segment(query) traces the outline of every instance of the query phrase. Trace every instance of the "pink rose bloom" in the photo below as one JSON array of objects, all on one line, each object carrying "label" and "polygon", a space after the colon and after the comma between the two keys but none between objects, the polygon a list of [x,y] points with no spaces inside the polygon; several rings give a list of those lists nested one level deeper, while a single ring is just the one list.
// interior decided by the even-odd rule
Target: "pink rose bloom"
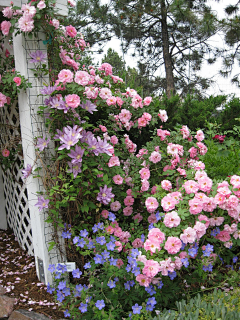
[{"label": "pink rose bloom", "polygon": [[151,277],[145,276],[147,275],[140,274],[136,276],[136,280],[138,281],[141,286],[148,287],[150,285],[151,281]]},{"label": "pink rose bloom", "polygon": [[157,163],[160,161],[161,161],[161,154],[159,152],[155,151],[154,150],[151,154],[151,156],[149,158],[150,161],[156,164]]},{"label": "pink rose bloom", "polygon": [[114,183],[118,185],[121,185],[123,182],[123,178],[119,175],[115,175],[113,178]]},{"label": "pink rose bloom", "polygon": [[159,228],[153,228],[149,231],[148,238],[148,239],[152,241],[157,241],[160,245],[165,239],[165,234],[162,232],[161,232]]},{"label": "pink rose bloom", "polygon": [[139,213],[137,213],[133,218],[135,221],[136,219],[139,224],[141,222],[143,218],[141,214]]},{"label": "pink rose bloom", "polygon": [[204,134],[202,130],[198,130],[195,136],[195,137],[199,142],[203,140],[204,140]]},{"label": "pink rose bloom", "polygon": [[118,259],[117,262],[116,266],[120,269],[120,267],[125,263],[123,263],[122,259]]},{"label": "pink rose bloom", "polygon": [[206,230],[207,228],[205,224],[198,221],[197,221],[193,229],[196,231],[197,236],[197,240],[201,240],[200,239],[206,232]]},{"label": "pink rose bloom", "polygon": [[222,230],[224,231],[222,231],[218,234],[216,235],[218,236],[214,237],[223,242],[226,242],[230,240],[231,238],[230,234],[229,233],[229,232]]},{"label": "pink rose bloom", "polygon": [[159,205],[157,200],[155,199],[157,198],[152,197],[148,197],[145,202],[146,207],[148,212],[151,213],[152,213],[157,209]]},{"label": "pink rose bloom", "polygon": [[77,31],[74,26],[68,25],[70,26],[66,26],[66,35],[67,35],[73,38],[76,37],[77,33]]},{"label": "pink rose bloom", "polygon": [[151,190],[151,194],[155,195],[153,194],[155,194],[157,190],[157,186],[153,186]]},{"label": "pink rose bloom", "polygon": [[119,251],[117,252],[121,252],[122,250],[122,243],[119,241],[115,241],[115,245],[117,248],[115,249]]},{"label": "pink rose bloom", "polygon": [[150,114],[146,112],[145,113],[144,111],[143,116],[146,120],[148,122],[150,122],[152,118],[151,114]]},{"label": "pink rose bloom", "polygon": [[100,91],[99,96],[104,100],[106,100],[112,96],[112,93],[110,89],[106,88],[101,88]]},{"label": "pink rose bloom", "polygon": [[19,27],[21,31],[26,32],[31,32],[33,30],[34,26],[34,20],[30,17],[32,16],[24,15],[18,20]]},{"label": "pink rose bloom", "polygon": [[153,213],[148,217],[148,222],[151,223],[156,223],[157,221],[156,215]]},{"label": "pink rose bloom", "polygon": [[170,132],[166,130],[158,129],[157,130],[157,135],[160,137],[161,141],[164,141],[167,136],[170,136]]},{"label": "pink rose bloom", "polygon": [[147,120],[143,117],[142,117],[138,119],[138,124],[139,128],[144,127],[146,127],[147,123]]},{"label": "pink rose bloom", "polygon": [[106,100],[106,102],[108,106],[115,105],[117,100],[116,97],[112,96]]},{"label": "pink rose bloom", "polygon": [[111,75],[112,75],[112,66],[108,63],[104,63],[97,69],[100,71],[104,71],[106,76]]},{"label": "pink rose bloom", "polygon": [[124,216],[130,216],[131,215],[133,211],[133,207],[129,206],[128,206],[124,208],[123,211]]},{"label": "pink rose bloom", "polygon": [[53,19],[52,21],[52,25],[56,28],[54,29],[58,29],[60,24],[59,20],[55,19]]},{"label": "pink rose bloom", "polygon": [[203,210],[203,206],[202,201],[201,201],[195,197],[196,198],[194,198],[190,200],[189,199],[189,203],[190,209],[189,207],[189,212],[194,215],[198,214]]},{"label": "pink rose bloom", "polygon": [[152,97],[145,97],[143,101],[143,105],[146,106],[150,105],[151,101],[152,101]]},{"label": "pink rose bloom", "polygon": [[204,219],[205,223],[206,228],[208,228],[210,224],[209,218],[206,216],[201,214],[201,215],[198,216],[198,220],[201,221],[203,221]]},{"label": "pink rose bloom", "polygon": [[141,176],[141,179],[146,179],[147,181],[150,177],[150,170],[146,168],[142,168],[139,172]]},{"label": "pink rose bloom", "polygon": [[203,201],[203,210],[207,212],[213,212],[214,209],[216,209],[217,205],[214,198],[212,197],[206,197]]},{"label": "pink rose bloom", "polygon": [[168,195],[164,197],[163,197],[161,201],[161,205],[164,211],[170,211],[175,209],[175,204],[176,206],[177,202],[175,198]]},{"label": "pink rose bloom", "polygon": [[185,169],[183,169],[179,167],[178,169],[177,167],[177,171],[178,171],[180,175],[186,176],[186,172]]},{"label": "pink rose bloom", "polygon": [[124,204],[127,206],[129,206],[133,205],[134,201],[134,198],[131,196],[127,196],[124,200]]},{"label": "pink rose bloom", "polygon": [[198,170],[197,172],[196,170],[195,176],[196,177],[194,177],[197,181],[202,178],[206,178],[207,177],[207,173],[204,171]]},{"label": "pink rose bloom", "polygon": [[144,248],[146,251],[150,251],[151,253],[155,253],[157,249],[158,250],[160,251],[160,246],[159,242],[154,239],[155,240],[151,240],[147,239],[144,244]]},{"label": "pink rose bloom", "polygon": [[198,185],[200,190],[204,192],[210,191],[212,187],[212,181],[211,179],[207,177],[202,177],[204,178],[200,178],[198,181]]},{"label": "pink rose bloom", "polygon": [[209,222],[210,226],[220,226],[224,221],[224,217],[213,217],[209,219]]},{"label": "pink rose bloom", "polygon": [[181,260],[181,258],[177,257],[175,257],[175,262],[174,260],[175,265],[175,269],[180,270],[183,264]]},{"label": "pink rose bloom", "polygon": [[37,8],[40,10],[44,9],[46,6],[45,2],[42,0],[37,4]]},{"label": "pink rose bloom", "polygon": [[120,237],[122,233],[122,229],[120,227],[116,227],[114,231],[114,235],[117,237]]},{"label": "pink rose bloom", "polygon": [[10,26],[11,28],[11,23],[8,21],[2,21],[1,26],[1,30],[3,35],[7,36],[9,34]]},{"label": "pink rose bloom", "polygon": [[105,229],[108,234],[113,234],[114,232],[114,228],[110,225],[111,226],[107,226]]},{"label": "pink rose bloom", "polygon": [[175,268],[175,262],[174,264],[171,260],[171,258],[166,259],[168,260],[160,261],[160,270],[162,274],[162,275],[167,276],[168,274],[168,272],[173,272]]},{"label": "pink rose bloom", "polygon": [[116,156],[112,156],[109,161],[108,166],[111,167],[116,166],[120,166],[120,162],[118,157]]},{"label": "pink rose bloom", "polygon": [[195,193],[199,190],[198,183],[193,180],[190,180],[186,181],[183,185],[183,186],[187,194]]},{"label": "pink rose bloom", "polygon": [[159,113],[158,115],[162,122],[166,122],[168,118],[167,113],[165,110],[161,110],[160,108]]},{"label": "pink rose bloom", "polygon": [[136,238],[132,243],[132,246],[135,248],[139,248],[143,247],[143,243],[141,239],[140,238]]},{"label": "pink rose bloom", "polygon": [[107,132],[107,128],[105,126],[99,125],[99,129],[100,128],[102,132]]},{"label": "pink rose bloom", "polygon": [[164,248],[165,249],[167,250],[169,254],[175,254],[180,251],[181,247],[182,247],[182,243],[180,239],[179,238],[170,236],[165,243]]},{"label": "pink rose bloom", "polygon": [[80,104],[80,97],[78,95],[74,94],[70,94],[70,95],[65,96],[65,100],[68,106],[72,108],[77,108]]},{"label": "pink rose bloom", "polygon": [[198,142],[196,143],[199,148],[199,151],[200,155],[205,155],[206,154],[208,149],[207,148],[202,142]]},{"label": "pink rose bloom", "polygon": [[2,12],[4,17],[9,18],[7,19],[11,19],[13,14],[13,12],[12,7],[8,7],[4,8]]},{"label": "pink rose bloom", "polygon": [[197,236],[196,232],[193,228],[189,227],[188,228],[184,230],[183,234],[180,235],[180,238],[185,244],[190,243],[194,243],[197,238]]},{"label": "pink rose bloom", "polygon": [[145,274],[148,277],[152,278],[160,271],[160,267],[158,262],[153,260],[147,260],[144,267],[142,271],[144,275]]},{"label": "pink rose bloom", "polygon": [[114,201],[116,202],[112,202],[110,205],[111,210],[115,212],[119,211],[121,207],[121,203],[118,201]]},{"label": "pink rose bloom", "polygon": [[5,106],[3,105],[7,103],[7,97],[3,94],[0,92],[0,107],[1,107]]},{"label": "pink rose bloom", "polygon": [[110,141],[113,145],[117,144],[118,142],[118,138],[114,135],[115,136],[111,136]]},{"label": "pink rose bloom", "polygon": [[21,83],[21,78],[19,77],[14,77],[13,80],[16,84],[18,87]]},{"label": "pink rose bloom", "polygon": [[123,231],[119,238],[121,242],[127,243],[128,242],[130,237],[131,237],[131,234],[127,231]]},{"label": "pink rose bloom", "polygon": [[2,156],[4,157],[8,157],[10,155],[10,151],[8,149],[4,149],[2,152]]},{"label": "pink rose bloom", "polygon": [[73,80],[73,74],[70,70],[66,69],[64,69],[60,71],[58,75],[58,80],[63,83],[71,83]]},{"label": "pink rose bloom", "polygon": [[239,204],[239,200],[235,195],[231,195],[227,200],[227,209],[235,209],[237,208]]},{"label": "pink rose bloom", "polygon": [[78,84],[84,86],[88,85],[90,78],[90,74],[89,76],[88,72],[84,71],[77,71],[75,75],[74,81]]},{"label": "pink rose bloom", "polygon": [[184,124],[180,130],[181,134],[182,132],[183,138],[183,139],[187,139],[189,137],[190,133],[189,128],[185,125]]},{"label": "pink rose bloom", "polygon": [[162,180],[161,183],[162,188],[165,190],[170,191],[172,189],[172,185],[170,181],[168,180]]},{"label": "pink rose bloom", "polygon": [[106,210],[103,210],[101,213],[102,216],[107,219],[109,214],[110,213]]},{"label": "pink rose bloom", "polygon": [[126,192],[128,196],[132,195],[132,190],[130,189],[129,188]]},{"label": "pink rose bloom", "polygon": [[179,257],[182,259],[184,259],[188,256],[187,252],[183,251],[181,253],[180,251]]},{"label": "pink rose bloom", "polygon": [[[240,176],[236,175],[232,175],[234,176],[231,176],[230,182],[233,186],[240,183]],[[227,185],[228,187],[228,184],[226,181]]]},{"label": "pink rose bloom", "polygon": [[150,185],[148,181],[149,180],[144,179],[140,181],[142,182],[142,184],[141,188],[141,192],[142,190],[143,192],[148,190]]},{"label": "pink rose bloom", "polygon": [[163,223],[166,225],[164,226],[171,228],[176,227],[180,224],[181,220],[178,214],[176,213],[178,212],[173,211],[171,212],[170,212],[165,215]]},{"label": "pink rose bloom", "polygon": [[195,147],[191,147],[188,151],[190,153],[190,157],[193,158],[195,158],[197,155],[197,149]]}]

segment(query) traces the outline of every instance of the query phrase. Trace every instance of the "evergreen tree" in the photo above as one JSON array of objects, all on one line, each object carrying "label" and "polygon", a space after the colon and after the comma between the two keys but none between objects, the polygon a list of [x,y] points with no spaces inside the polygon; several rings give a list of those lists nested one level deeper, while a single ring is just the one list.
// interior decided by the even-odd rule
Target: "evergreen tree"
[{"label": "evergreen tree", "polygon": [[[79,0],[75,20],[75,25],[79,24],[79,27],[84,27],[89,34],[86,39],[93,43],[94,41],[102,44],[102,41],[115,35],[120,39],[124,39],[124,47],[126,51],[130,46],[134,46],[135,50],[135,55],[138,55],[140,63],[144,65],[145,73],[151,77],[157,76],[158,86],[164,86],[168,97],[177,91],[181,91],[184,95],[193,88],[199,90],[206,89],[209,85],[209,80],[201,78],[197,75],[206,53],[214,53],[209,62],[215,62],[214,49],[207,41],[212,35],[216,33],[218,26],[217,20],[210,7],[206,5],[205,0],[120,0],[112,1],[108,4],[101,5],[99,0]],[[79,22],[79,15],[86,14],[85,25]],[[189,68],[192,70],[189,75]]]}]

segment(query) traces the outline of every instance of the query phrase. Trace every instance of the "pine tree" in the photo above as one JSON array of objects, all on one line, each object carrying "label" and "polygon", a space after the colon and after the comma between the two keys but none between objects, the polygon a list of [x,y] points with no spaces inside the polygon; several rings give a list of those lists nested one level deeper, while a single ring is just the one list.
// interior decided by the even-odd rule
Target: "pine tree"
[{"label": "pine tree", "polygon": [[[111,1],[107,4],[101,5],[99,0],[79,0],[75,22],[79,24],[79,14],[85,14],[85,30],[89,33],[87,41],[101,43],[106,39],[114,35],[124,40],[124,44],[125,50],[133,46],[141,64],[145,66],[145,73],[152,77],[157,76],[159,86],[164,86],[168,97],[169,97],[177,91],[186,94],[193,88],[200,91],[207,88],[209,84],[209,80],[200,78],[197,74],[201,67],[205,54],[214,54],[208,62],[215,62],[214,49],[207,41],[217,31],[218,25],[216,17],[204,0],[122,0]],[[83,22],[78,25],[84,27]],[[191,73],[188,72],[190,67]],[[92,31],[95,30],[96,34]]]}]

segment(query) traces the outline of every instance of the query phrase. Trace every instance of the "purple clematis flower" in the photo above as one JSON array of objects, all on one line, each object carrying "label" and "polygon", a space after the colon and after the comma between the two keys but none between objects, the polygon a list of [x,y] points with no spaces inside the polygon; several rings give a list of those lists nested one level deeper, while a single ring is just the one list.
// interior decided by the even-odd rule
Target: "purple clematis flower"
[{"label": "purple clematis flower", "polygon": [[44,134],[43,138],[38,138],[36,148],[37,148],[41,151],[43,151],[47,146],[50,140],[50,139],[49,137],[46,141],[46,138]]},{"label": "purple clematis flower", "polygon": [[35,205],[36,207],[37,205],[40,212],[43,208],[48,208],[48,205],[50,200],[48,199],[44,199],[44,198],[43,196],[39,196],[38,199],[38,201]]},{"label": "purple clematis flower", "polygon": [[46,62],[47,54],[42,52],[43,51],[38,50],[34,52],[32,52],[28,55],[32,58],[30,61],[30,63],[35,63]]},{"label": "purple clematis flower", "polygon": [[28,163],[26,169],[24,169],[22,170],[23,178],[27,179],[30,175],[32,172],[32,166],[29,164]]},{"label": "purple clematis flower", "polygon": [[111,193],[112,189],[112,187],[108,188],[107,185],[104,185],[104,188],[100,187],[100,192],[98,193],[97,200],[102,203],[106,205],[110,203],[111,199],[112,197],[113,199],[115,195]]},{"label": "purple clematis flower", "polygon": [[86,103],[84,103],[80,104],[81,107],[90,113],[93,114],[93,111],[97,111],[97,106],[92,103],[90,102],[92,101],[86,100]]},{"label": "purple clematis flower", "polygon": [[98,150],[100,150],[100,153],[105,153],[109,155],[110,156],[112,156],[112,154],[109,150],[113,148],[110,144],[109,145],[106,139],[102,140],[101,139],[100,137],[97,137],[98,143]]},{"label": "purple clematis flower", "polygon": [[74,164],[81,162],[82,162],[82,159],[85,149],[82,149],[80,146],[76,145],[75,147],[75,151],[71,149],[71,152],[67,155],[72,158],[71,163]]},{"label": "purple clematis flower", "polygon": [[56,86],[48,86],[44,87],[44,88],[40,90],[41,94],[46,95],[50,95],[56,90]]},{"label": "purple clematis flower", "polygon": [[75,179],[77,177],[78,173],[79,173],[83,170],[81,170],[82,163],[80,162],[74,164],[70,162],[68,162],[69,168],[67,171],[67,172],[72,173],[73,173]]},{"label": "purple clematis flower", "polygon": [[58,150],[62,150],[65,149],[70,150],[70,147],[75,145],[79,140],[82,136],[81,134],[82,128],[80,128],[76,125],[72,128],[69,126],[63,128],[64,134],[63,138],[62,136],[59,137],[61,145],[58,149]]}]

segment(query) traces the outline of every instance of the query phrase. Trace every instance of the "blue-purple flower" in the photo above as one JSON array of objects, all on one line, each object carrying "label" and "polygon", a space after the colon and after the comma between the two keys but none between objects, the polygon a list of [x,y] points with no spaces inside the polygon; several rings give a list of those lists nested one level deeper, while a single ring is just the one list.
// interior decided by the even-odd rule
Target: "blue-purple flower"
[{"label": "blue-purple flower", "polygon": [[95,304],[96,307],[100,310],[104,308],[105,306],[104,300],[97,300],[97,302]]},{"label": "blue-purple flower", "polygon": [[104,185],[104,188],[100,187],[100,192],[98,193],[97,200],[101,203],[105,204],[106,205],[110,203],[112,197],[113,199],[115,195],[111,193],[112,189],[112,187],[108,188],[107,185]]},{"label": "blue-purple flower", "polygon": [[140,314],[141,312],[142,306],[140,306],[136,303],[133,307],[132,305],[133,314]]}]

